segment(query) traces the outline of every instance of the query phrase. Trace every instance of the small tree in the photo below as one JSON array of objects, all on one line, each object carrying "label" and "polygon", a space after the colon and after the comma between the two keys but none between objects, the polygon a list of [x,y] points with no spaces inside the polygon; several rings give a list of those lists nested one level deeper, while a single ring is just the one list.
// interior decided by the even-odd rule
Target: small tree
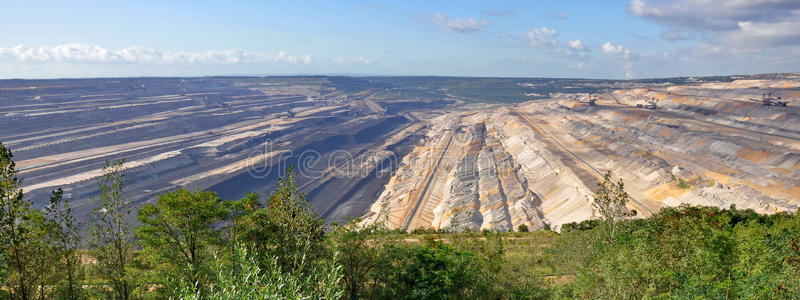
[{"label": "small tree", "polygon": [[30,248],[31,262],[36,275],[36,280],[38,284],[38,295],[39,299],[43,300],[48,297],[50,289],[46,287],[52,284],[56,261],[54,256],[55,252],[51,246],[48,238],[52,230],[54,224],[47,219],[42,211],[33,209],[28,213],[27,221],[30,225]]},{"label": "small tree", "polygon": [[[194,292],[194,287],[184,281],[176,280],[177,286],[170,298],[182,300],[216,299],[227,300],[308,299],[341,299],[343,292],[343,287],[339,282],[342,276],[342,268],[336,265],[336,255],[327,263],[306,273],[283,270],[277,263],[276,259],[265,259],[251,252],[248,247],[237,242],[233,242],[231,246],[236,254],[232,256],[232,260],[229,265],[223,262],[216,256],[212,257],[212,263],[221,265],[219,272],[212,276],[212,283],[208,287],[204,297]],[[300,261],[307,259],[306,253],[294,253]]]},{"label": "small tree", "polygon": [[193,292],[200,295],[208,278],[210,269],[207,264],[212,255],[210,246],[219,243],[219,232],[211,227],[223,219],[225,212],[219,205],[219,199],[215,193],[210,191],[197,191],[193,193],[183,189],[179,189],[158,196],[156,204],[146,204],[139,209],[137,218],[142,224],[136,230],[136,235],[145,255],[158,267],[160,272],[170,278],[175,278],[192,283]]},{"label": "small tree", "polygon": [[58,269],[66,276],[66,286],[65,294],[60,297],[67,299],[78,299],[79,291],[81,286],[78,281],[80,262],[77,252],[80,242],[80,225],[76,220],[72,208],[69,203],[69,200],[63,198],[63,190],[59,188],[51,193],[50,203],[45,210],[45,214],[51,223],[49,234],[50,242],[57,260]]},{"label": "small tree", "polygon": [[528,226],[524,224],[520,224],[518,227],[518,232],[529,232],[529,230]]},{"label": "small tree", "polygon": [[112,163],[107,161],[99,181],[101,192],[100,198],[101,202],[100,206],[94,209],[90,220],[89,235],[90,233],[89,245],[97,262],[99,274],[110,283],[114,298],[122,300],[128,300],[135,287],[135,281],[131,273],[132,269],[133,255],[132,233],[127,219],[131,212],[131,201],[124,193],[124,182],[125,170],[123,166],[125,160],[120,160]]},{"label": "small tree", "polygon": [[605,226],[608,240],[610,241],[614,240],[619,221],[634,215],[633,211],[630,211],[626,206],[629,199],[628,195],[624,190],[624,184],[621,178],[616,183],[612,180],[613,175],[611,171],[607,171],[604,176],[602,182],[598,183],[598,189],[594,197],[593,206],[599,213],[605,222]]},{"label": "small tree", "polygon": [[36,282],[40,279],[36,265],[37,260],[41,259],[41,245],[39,239],[41,234],[45,228],[41,218],[37,218],[39,211],[32,209],[30,200],[25,199],[21,188],[22,180],[17,177],[17,172],[11,151],[0,142],[0,246],[7,264],[7,286],[11,287],[12,297],[25,300],[32,299]]},{"label": "small tree", "polygon": [[375,298],[373,292],[377,281],[373,273],[377,268],[381,268],[380,259],[387,255],[387,248],[399,242],[399,235],[390,233],[383,223],[372,224],[362,228],[359,224],[361,220],[355,219],[344,225],[339,225],[335,227],[331,235],[335,248],[339,253],[339,262],[342,268],[343,280],[345,290],[349,299],[370,298]]},{"label": "small tree", "polygon": [[[267,209],[252,206],[253,210],[241,215],[236,222],[237,227],[235,231],[239,240],[244,243],[253,246],[255,251],[262,257],[273,257],[277,259],[280,267],[285,271],[307,270],[316,259],[322,257],[325,253],[323,229],[324,222],[316,213],[304,195],[297,190],[293,168],[289,168],[285,177],[279,181],[277,189],[270,195]],[[301,261],[297,260],[296,253],[305,253],[309,259]]]}]

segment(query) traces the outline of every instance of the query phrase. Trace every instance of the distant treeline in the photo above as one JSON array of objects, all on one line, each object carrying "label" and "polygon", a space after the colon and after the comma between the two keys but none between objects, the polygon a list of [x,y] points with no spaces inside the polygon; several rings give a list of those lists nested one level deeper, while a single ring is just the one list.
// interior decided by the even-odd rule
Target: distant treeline
[{"label": "distant treeline", "polygon": [[[391,231],[382,225],[360,226],[357,221],[326,226],[297,188],[292,170],[281,179],[275,191],[262,200],[254,192],[239,200],[221,201],[214,192],[177,189],[160,195],[154,202],[135,207],[126,196],[124,162],[108,162],[99,180],[101,195],[83,234],[63,191],[54,190],[49,203],[43,210],[32,209],[30,200],[24,197],[10,150],[0,145],[0,299],[465,299],[600,299],[685,298],[796,299],[800,297],[800,215],[784,213],[767,216],[746,210],[691,207],[667,208],[648,218],[633,218],[634,213],[626,208],[627,197],[623,183],[607,173],[593,200],[599,219],[564,225],[560,234],[550,231],[528,232],[524,224],[515,232],[437,230]],[[133,213],[141,224],[134,228],[126,220]]]}]

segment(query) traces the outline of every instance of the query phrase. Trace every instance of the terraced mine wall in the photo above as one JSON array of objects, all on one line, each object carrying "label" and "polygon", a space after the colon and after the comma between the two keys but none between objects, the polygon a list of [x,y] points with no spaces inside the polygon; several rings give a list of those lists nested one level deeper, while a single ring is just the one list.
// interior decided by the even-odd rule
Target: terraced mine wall
[{"label": "terraced mine wall", "polygon": [[[40,207],[46,203],[51,190],[61,187],[76,207],[80,218],[96,206],[98,194],[97,179],[106,160],[126,159],[128,196],[136,202],[152,201],[157,194],[180,187],[191,189],[209,189],[215,191],[224,199],[236,199],[248,192],[268,193],[290,164],[296,166],[299,182],[318,211],[332,221],[363,214],[379,193],[400,159],[411,148],[424,125],[400,105],[385,114],[382,99],[368,99],[371,109],[362,109],[365,98],[375,92],[344,93],[326,85],[325,78],[259,78],[165,78],[16,81],[0,81],[0,105],[3,109],[0,118],[0,140],[14,152],[26,194]],[[346,153],[351,171],[336,175],[329,165],[336,154]],[[437,109],[448,102],[422,101],[414,105],[415,110]]]},{"label": "terraced mine wall", "polygon": [[[596,217],[590,199],[605,171],[610,170],[623,179],[631,199],[628,206],[640,216],[647,216],[664,207],[686,204],[751,209],[761,213],[796,211],[800,202],[800,81],[795,77],[788,80],[750,80],[619,90],[593,95],[597,101],[590,103],[588,94],[555,94],[552,99],[487,110],[451,113],[432,120],[425,143],[414,148],[365,217],[364,223],[383,222],[395,228],[458,228],[510,230],[524,224],[531,228],[542,228],[547,224],[556,229],[564,224]],[[787,107],[766,105],[758,100],[766,90],[790,101]],[[653,109],[643,104],[652,98],[657,105]]]},{"label": "terraced mine wall", "polygon": [[[126,158],[128,195],[137,203],[152,201],[157,194],[176,188],[215,190],[223,199],[236,199],[248,192],[269,193],[288,166],[295,165],[300,190],[306,192],[316,210],[330,222],[362,215],[364,224],[382,222],[392,228],[458,228],[512,230],[523,224],[532,229],[560,226],[596,217],[591,197],[604,171],[610,170],[623,179],[631,200],[628,207],[644,217],[664,207],[685,204],[743,208],[765,213],[797,210],[800,198],[800,75],[740,76],[714,82],[692,79],[613,82],[587,80],[521,79],[284,77],[144,78],[60,80],[0,80],[0,140],[14,152],[26,194],[39,208],[47,203],[50,191],[61,186],[82,217],[97,205],[97,179],[106,160]],[[767,94],[787,103],[786,107],[763,101]],[[462,98],[462,93],[487,86],[481,93]],[[491,94],[498,90],[497,99],[474,100]],[[496,104],[520,98],[518,104]],[[542,90],[561,91],[543,96]]]}]

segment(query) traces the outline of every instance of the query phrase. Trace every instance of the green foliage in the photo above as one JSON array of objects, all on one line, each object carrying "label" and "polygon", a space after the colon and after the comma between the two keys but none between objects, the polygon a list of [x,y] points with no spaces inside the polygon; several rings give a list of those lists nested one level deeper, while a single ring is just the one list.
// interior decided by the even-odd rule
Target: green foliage
[{"label": "green foliage", "polygon": [[615,183],[612,178],[613,174],[608,170],[604,175],[602,182],[598,183],[598,189],[595,194],[592,204],[604,221],[603,226],[607,239],[611,241],[615,239],[620,221],[634,214],[625,207],[629,199],[628,195],[624,190],[624,184],[621,178]]},{"label": "green foliage", "polygon": [[550,296],[550,285],[547,281],[547,276],[551,276],[555,273],[551,266],[545,259],[543,248],[552,240],[555,233],[546,231],[537,231],[529,233],[516,233],[503,241],[503,254],[499,263],[499,272],[492,276],[489,285],[492,291],[486,294],[491,295],[496,299],[544,299]]},{"label": "green foliage", "polygon": [[732,270],[734,278],[741,278],[737,281],[738,295],[742,298],[800,298],[800,212],[793,216],[782,214],[772,216],[765,220],[752,219],[739,222],[734,228],[734,235],[737,245],[735,254],[738,258]]},{"label": "green foliage", "polygon": [[76,220],[73,212],[68,200],[63,198],[63,192],[60,188],[52,192],[49,205],[45,209],[45,216],[51,221],[48,233],[50,243],[57,268],[57,272],[61,280],[57,281],[56,296],[62,299],[78,299],[81,293],[81,286],[79,283],[82,276],[82,268],[77,251],[81,241],[79,229],[80,225]]},{"label": "green foliage", "polygon": [[497,298],[505,292],[494,288],[494,280],[499,271],[502,260],[502,240],[498,233],[491,233],[486,236],[469,233],[446,234],[446,240],[437,240],[432,237],[427,237],[423,244],[401,242],[388,244],[385,248],[385,252],[378,261],[379,268],[375,269],[371,276],[376,281],[371,296],[375,298],[430,299],[469,298]]},{"label": "green foliage", "polygon": [[679,177],[678,182],[679,180],[678,187],[682,189],[686,189],[690,188],[690,186],[684,179],[680,178]]},{"label": "green foliage", "polygon": [[520,224],[518,227],[517,231],[520,232],[529,232],[529,230],[528,226],[524,224]]},{"label": "green foliage", "polygon": [[717,208],[684,206],[679,208],[666,208],[650,218],[626,221],[628,224],[612,243],[594,237],[600,233],[600,228],[564,233],[550,252],[554,259],[568,262],[575,279],[561,289],[562,296],[572,298],[619,299],[658,297],[695,298],[768,298],[791,299],[800,296],[799,264],[800,250],[796,245],[800,244],[800,215],[778,215],[771,217],[758,216],[751,211],[723,210]]},{"label": "green foliage", "polygon": [[[343,293],[343,286],[339,284],[342,274],[341,267],[336,266],[336,255],[327,263],[319,268],[314,268],[308,273],[303,273],[298,270],[291,271],[281,268],[276,258],[262,258],[239,243],[234,243],[234,259],[230,265],[224,265],[212,280],[207,293],[202,297],[195,292],[196,288],[190,283],[178,280],[176,290],[170,299],[213,299],[230,300],[239,299],[243,300],[258,299],[340,299]],[[307,257],[302,251],[291,254],[300,264],[304,264]],[[218,257],[214,256],[213,260],[218,264],[223,264]]]},{"label": "green foliage", "polygon": [[591,220],[586,220],[579,222],[574,222],[566,223],[561,225],[561,232],[567,232],[575,230],[589,230],[600,225],[603,220],[597,219],[589,219]]},{"label": "green foliage", "polygon": [[415,235],[435,234],[441,232],[439,231],[444,232],[444,230],[438,230],[433,228],[429,228],[419,227],[420,228],[416,228],[410,232],[410,234]]},{"label": "green foliage", "polygon": [[5,262],[5,286],[10,288],[11,297],[25,300],[34,298],[36,284],[41,282],[42,277],[38,275],[46,266],[45,255],[47,246],[44,241],[46,234],[46,220],[40,211],[31,208],[31,200],[25,199],[21,187],[22,180],[18,179],[12,152],[0,143],[0,244]]},{"label": "green foliage", "polygon": [[330,236],[336,248],[340,253],[339,260],[343,274],[342,280],[345,288],[347,298],[352,299],[366,298],[373,296],[379,281],[374,275],[377,269],[382,267],[379,263],[383,257],[389,256],[388,247],[399,242],[399,236],[390,232],[382,225],[376,224],[361,228],[358,223],[360,219],[356,219],[344,225],[339,225],[335,227]]},{"label": "green foliage", "polygon": [[[325,244],[323,228],[324,222],[316,213],[304,195],[297,190],[294,171],[289,169],[284,179],[279,180],[277,189],[269,196],[268,207],[263,208],[251,198],[246,198],[247,205],[238,205],[245,210],[237,213],[239,217],[235,220],[236,226],[234,230],[237,239],[246,244],[251,245],[259,257],[268,257],[277,259],[282,269],[293,270],[309,267],[325,256]],[[305,253],[313,264],[300,264],[293,254],[301,252]]]},{"label": "green foliage", "polygon": [[214,192],[206,191],[197,191],[193,193],[183,189],[179,189],[159,195],[156,203],[143,205],[138,211],[137,219],[142,223],[135,231],[139,243],[142,247],[142,253],[155,268],[161,278],[170,277],[193,283],[194,292],[201,294],[207,282],[211,271],[208,262],[211,256],[212,246],[220,243],[220,232],[211,227],[224,219],[225,211],[220,207],[218,197]]},{"label": "green foliage", "polygon": [[390,261],[386,261],[381,270],[386,279],[385,289],[379,294],[400,296],[410,299],[450,298],[472,296],[473,279],[481,275],[477,264],[478,256],[473,252],[456,249],[452,246],[439,241],[423,246],[412,246],[408,247],[398,246],[389,248],[389,255]]},{"label": "green foliage", "polygon": [[113,162],[106,162],[99,183],[101,194],[100,199],[101,203],[99,207],[94,209],[90,219],[89,234],[89,243],[93,256],[98,261],[95,269],[99,275],[109,282],[112,294],[107,297],[122,300],[129,300],[137,286],[134,265],[134,253],[131,227],[127,220],[132,210],[130,198],[125,195],[124,184],[125,170],[123,166],[124,160]]},{"label": "green foliage", "polygon": [[45,217],[41,210],[30,209],[26,222],[30,225],[30,240],[28,244],[29,249],[28,256],[35,278],[36,290],[32,292],[32,296],[42,299],[48,297],[50,291],[49,286],[54,269],[54,259],[48,239],[48,234],[52,224]]}]

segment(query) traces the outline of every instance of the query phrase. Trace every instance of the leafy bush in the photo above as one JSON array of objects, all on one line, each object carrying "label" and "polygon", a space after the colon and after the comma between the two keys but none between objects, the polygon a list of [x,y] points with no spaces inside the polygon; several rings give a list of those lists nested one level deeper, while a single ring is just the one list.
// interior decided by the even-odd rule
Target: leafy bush
[{"label": "leafy bush", "polygon": [[220,232],[211,227],[220,222],[225,215],[224,210],[220,207],[218,198],[214,192],[206,191],[190,192],[182,188],[159,195],[156,203],[143,205],[138,211],[137,218],[141,224],[135,231],[138,242],[142,247],[142,254],[154,267],[161,277],[176,276],[193,283],[198,292],[204,288],[208,275],[210,266],[206,261],[210,258],[212,246],[220,243]]},{"label": "leafy bush", "polygon": [[690,186],[684,179],[680,178],[679,179],[678,187],[682,189],[686,189],[690,188]]},{"label": "leafy bush", "polygon": [[[257,252],[260,257],[268,257],[277,259],[280,266],[284,269],[291,269],[311,267],[319,260],[325,260],[325,238],[323,229],[324,221],[315,211],[302,192],[298,192],[293,169],[289,169],[284,178],[279,181],[277,189],[268,197],[268,207],[262,207],[255,197],[247,197],[234,208],[242,211],[235,212],[233,234],[242,242],[253,247],[253,251]],[[294,259],[294,254],[302,251],[306,255],[310,264],[299,265]]]},{"label": "leafy bush", "polygon": [[[207,292],[203,293],[189,282],[181,280],[174,281],[174,295],[171,299],[191,300],[210,299],[232,300],[267,299],[340,299],[344,290],[340,282],[342,275],[341,267],[336,266],[336,256],[327,264],[321,268],[314,268],[308,273],[303,273],[298,270],[287,270],[282,268],[276,258],[260,258],[253,251],[248,251],[246,246],[236,243],[234,249],[233,261],[230,265],[222,263],[216,255],[214,259],[215,263],[223,266],[211,281]],[[297,252],[292,256],[302,265],[306,263],[305,253]],[[266,266],[262,267],[265,260]]]},{"label": "leafy bush", "polygon": [[613,241],[595,238],[600,235],[599,228],[564,233],[550,252],[551,257],[569,263],[576,279],[561,288],[562,296],[574,298],[620,299],[653,297],[702,298],[796,298],[800,296],[800,240],[800,215],[778,215],[766,218],[749,211],[723,210],[717,208],[683,206],[678,208],[666,208],[657,214],[646,219],[628,220],[626,230],[619,232]]}]

